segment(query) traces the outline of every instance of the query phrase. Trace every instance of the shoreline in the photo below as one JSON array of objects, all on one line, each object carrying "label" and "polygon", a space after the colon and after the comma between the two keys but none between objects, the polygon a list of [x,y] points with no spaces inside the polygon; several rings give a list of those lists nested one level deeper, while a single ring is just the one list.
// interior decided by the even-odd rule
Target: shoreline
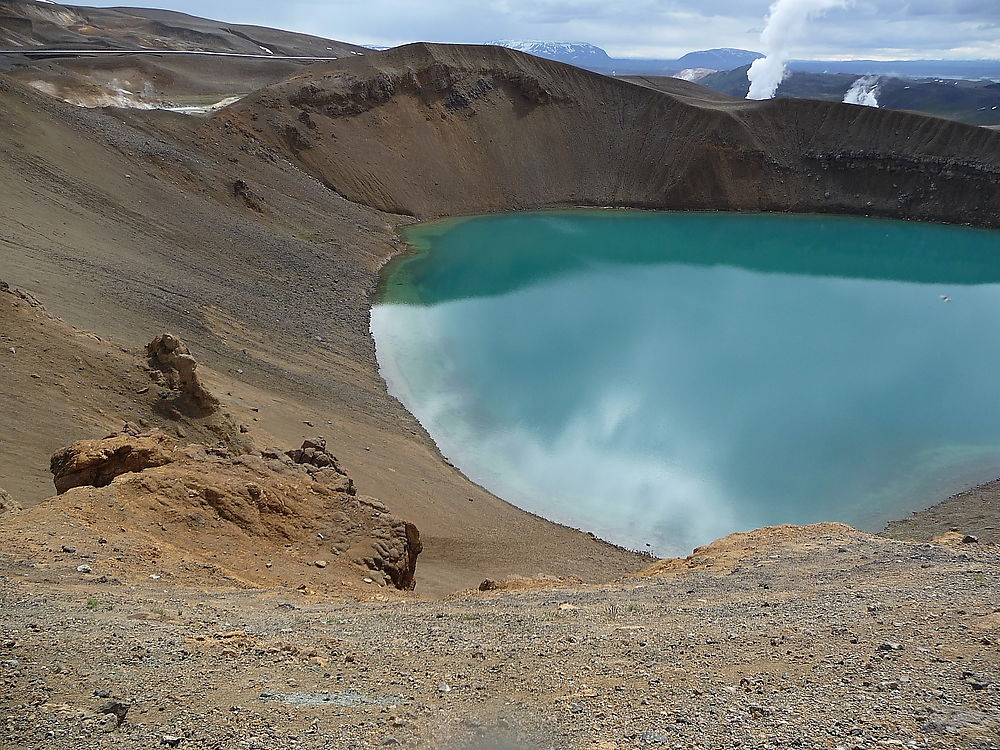
[{"label": "shoreline", "polygon": [[974,486],[951,495],[925,508],[914,511],[906,517],[889,521],[877,535],[899,540],[915,539],[919,541],[929,541],[949,531],[955,531],[977,537],[979,542],[1000,545],[1000,477]]},{"label": "shoreline", "polygon": [[[486,212],[420,219],[409,217],[393,226],[395,252],[384,259],[375,272],[376,281],[368,298],[368,335],[375,353],[377,349],[371,318],[373,309],[380,302],[393,265],[416,255],[432,251],[431,245],[407,241],[407,230],[424,226],[448,228],[456,223],[487,217],[528,213],[558,215],[584,213],[624,212],[684,214],[697,213],[799,217],[815,217],[915,222],[942,226],[963,227],[1000,235],[998,228],[965,223],[839,213],[770,211],[747,211],[714,209],[682,210],[609,206],[572,206]],[[1000,477],[967,487],[912,511],[904,517],[891,519],[868,529],[857,527],[860,531],[899,540],[928,541],[946,532],[956,530],[978,536],[982,541],[1000,544]],[[465,471],[442,452],[437,441],[427,428],[390,389],[383,373],[383,365],[375,354],[376,373],[388,397],[397,403],[418,424],[438,455],[470,484],[493,496],[516,510],[558,527],[585,534],[615,549],[656,560],[658,556],[647,550],[635,548],[604,538],[598,532],[558,521],[523,507],[470,478]],[[981,527],[990,517],[982,515],[984,509],[992,511],[994,526]],[[835,519],[821,519],[812,523],[843,523]],[[743,533],[760,530],[733,529],[730,533]],[[694,548],[690,552],[719,540],[712,539]]]}]

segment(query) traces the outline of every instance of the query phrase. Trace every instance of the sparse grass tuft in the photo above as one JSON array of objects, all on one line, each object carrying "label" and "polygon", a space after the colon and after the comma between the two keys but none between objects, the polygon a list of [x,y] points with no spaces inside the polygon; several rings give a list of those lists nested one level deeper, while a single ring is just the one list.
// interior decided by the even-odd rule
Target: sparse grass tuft
[{"label": "sparse grass tuft", "polygon": [[619,619],[630,614],[634,614],[639,612],[639,606],[635,604],[621,605],[613,603],[607,606],[606,613],[610,619]]}]

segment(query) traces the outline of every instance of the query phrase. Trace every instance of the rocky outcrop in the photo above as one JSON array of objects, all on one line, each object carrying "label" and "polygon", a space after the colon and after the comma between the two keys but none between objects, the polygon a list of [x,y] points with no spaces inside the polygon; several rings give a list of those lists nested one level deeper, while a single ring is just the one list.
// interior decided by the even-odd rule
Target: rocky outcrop
[{"label": "rocky outcrop", "polygon": [[726,575],[739,570],[750,561],[757,561],[763,557],[771,559],[770,555],[791,558],[797,556],[809,557],[817,550],[834,550],[848,543],[855,544],[874,542],[877,538],[845,524],[833,522],[823,522],[807,525],[785,524],[760,528],[747,532],[736,532],[694,549],[691,555],[684,558],[668,558],[659,560],[634,575],[653,578],[685,575],[694,570]]},{"label": "rocky outcrop", "polygon": [[166,390],[161,393],[161,398],[182,413],[191,416],[206,416],[219,410],[219,400],[202,384],[196,371],[198,366],[197,362],[181,339],[169,333],[164,333],[153,339],[145,348],[150,367],[159,374],[159,382]]},{"label": "rocky outcrop", "polygon": [[[116,530],[140,530],[158,544],[175,546],[186,566],[197,560],[215,565],[219,555],[235,549],[232,562],[242,580],[253,583],[273,582],[275,575],[287,574],[290,558],[298,563],[297,576],[305,575],[311,586],[333,586],[345,579],[408,591],[414,588],[417,559],[423,547],[416,526],[391,514],[377,499],[357,495],[352,481],[321,438],[306,440],[299,449],[284,451],[273,449],[234,454],[224,445],[210,447],[194,444],[183,446],[161,432],[133,435],[127,426],[123,434],[74,444],[53,455],[52,468],[58,492],[89,486],[72,494],[71,510],[103,536],[111,537]],[[264,554],[285,564],[270,563],[254,576],[246,568],[251,557]]]},{"label": "rocky outcrop", "polygon": [[50,467],[57,492],[61,494],[72,488],[82,486],[104,487],[121,475],[167,464],[173,460],[178,447],[177,442],[162,432],[157,431],[141,436],[136,436],[126,433],[101,440],[90,440],[77,442],[53,454],[50,463]]},{"label": "rocky outcrop", "polygon": [[347,472],[339,463],[336,457],[327,450],[326,441],[322,438],[306,439],[300,448],[287,451],[283,454],[296,464],[301,465],[315,480],[324,482],[330,487],[354,496],[356,492],[354,485]]},{"label": "rocky outcrop", "polygon": [[14,501],[10,494],[6,492],[3,488],[0,488],[0,515],[20,509],[18,504],[14,502]]},{"label": "rocky outcrop", "polygon": [[0,280],[0,293],[10,294],[24,301],[31,307],[44,310],[44,307],[40,301],[32,295],[20,289],[11,286],[6,281]]}]

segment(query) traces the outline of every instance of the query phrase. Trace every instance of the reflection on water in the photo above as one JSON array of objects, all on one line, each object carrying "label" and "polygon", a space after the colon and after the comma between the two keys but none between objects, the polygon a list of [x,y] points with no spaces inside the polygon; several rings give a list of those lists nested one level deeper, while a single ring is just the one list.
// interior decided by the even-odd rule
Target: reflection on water
[{"label": "reflection on water", "polygon": [[995,384],[1000,363],[1000,233],[950,227],[836,217],[637,213],[615,211],[503,215],[425,225],[411,232],[420,251],[392,265],[371,319],[379,360],[391,391],[419,418],[447,456],[477,482],[519,506],[630,546],[675,554],[729,532],[771,523],[839,520],[871,528],[964,486],[1000,474],[1000,405]]}]

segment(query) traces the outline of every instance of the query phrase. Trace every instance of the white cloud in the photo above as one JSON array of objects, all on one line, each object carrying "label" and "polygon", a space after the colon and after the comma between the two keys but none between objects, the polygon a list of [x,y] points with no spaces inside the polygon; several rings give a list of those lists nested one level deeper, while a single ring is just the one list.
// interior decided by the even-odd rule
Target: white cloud
[{"label": "white cloud", "polygon": [[[688,51],[714,47],[759,48],[759,36],[770,0],[496,0],[487,3],[470,0],[369,0],[363,4],[352,0],[292,0],[280,3],[258,0],[140,0],[140,6],[163,7],[218,19],[286,28],[351,42],[391,45],[413,41],[476,43],[498,38],[545,39],[555,41],[587,41],[603,47],[613,56],[675,57]],[[996,0],[857,0],[851,8],[834,11],[811,24],[809,33],[791,53],[795,57],[828,58],[943,58],[1000,57],[1000,2]],[[108,6],[121,4],[112,0],[95,4]]]}]

